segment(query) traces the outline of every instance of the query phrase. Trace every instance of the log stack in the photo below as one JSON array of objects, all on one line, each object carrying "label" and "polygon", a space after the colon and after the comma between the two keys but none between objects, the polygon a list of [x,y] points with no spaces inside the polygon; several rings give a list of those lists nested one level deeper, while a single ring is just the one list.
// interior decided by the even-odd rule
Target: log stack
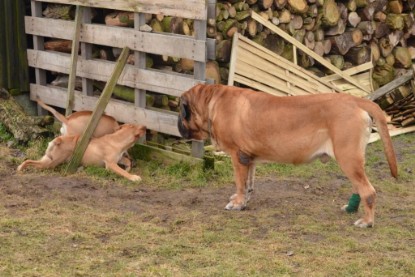
[{"label": "log stack", "polygon": [[387,114],[388,114],[390,123],[399,128],[403,128],[415,125],[415,81],[412,79],[406,83],[397,87],[378,99],[376,101]]},{"label": "log stack", "polygon": [[[250,11],[256,12],[329,61],[339,69],[344,70],[372,60],[375,66],[372,77],[374,90],[390,82],[411,68],[413,59],[415,59],[415,23],[414,14],[415,0],[233,0],[217,1],[216,8],[216,19],[208,20],[207,37],[216,39],[216,60],[207,63],[207,77],[221,83],[227,83],[233,35],[238,32],[293,62],[292,46],[250,17]],[[146,26],[142,26],[143,30],[155,32],[168,32],[183,35],[193,36],[193,21],[176,17],[147,14],[146,19]],[[185,59],[147,55],[148,67],[175,71],[185,74],[191,74],[193,70],[193,62]],[[97,10],[94,14],[93,22],[110,25],[129,27],[133,27],[133,13],[106,10],[102,11]],[[331,73],[314,61],[311,57],[299,51],[297,59],[299,65],[315,73],[323,75]],[[105,49],[96,49],[95,57],[115,60],[117,54]],[[60,47],[59,51],[69,51],[67,42],[46,41],[45,48]],[[58,13],[54,4],[47,12],[48,16],[56,17]],[[72,17],[72,10],[63,9],[63,17],[67,19]],[[412,103],[414,99],[408,96],[402,97]],[[388,96],[390,101],[398,97]],[[401,118],[399,112],[394,118]],[[408,89],[413,93],[413,85]],[[169,99],[175,103],[177,99]]]},{"label": "log stack", "polygon": [[[415,56],[415,31],[413,10],[415,5],[415,0],[347,0],[341,1],[323,0],[229,0],[217,3],[216,33],[214,37],[218,42],[219,63],[224,67],[229,60],[228,49],[230,43],[224,42],[230,39],[235,31],[239,32],[280,55],[292,60],[291,47],[267,29],[253,21],[249,16],[243,16],[252,10],[279,27],[342,70],[370,61],[371,55],[375,64],[374,85],[375,89],[393,80],[402,69],[409,69]],[[298,62],[300,66],[314,71],[318,66],[311,58],[300,52]]]}]

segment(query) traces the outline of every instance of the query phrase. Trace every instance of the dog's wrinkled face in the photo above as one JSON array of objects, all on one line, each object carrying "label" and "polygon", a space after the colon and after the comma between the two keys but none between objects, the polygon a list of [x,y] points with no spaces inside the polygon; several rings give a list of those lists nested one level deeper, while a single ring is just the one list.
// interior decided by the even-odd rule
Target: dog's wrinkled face
[{"label": "dog's wrinkled face", "polygon": [[199,91],[200,86],[196,86],[188,91],[184,92],[180,98],[180,109],[178,121],[178,128],[180,133],[182,137],[188,139],[203,140],[209,138],[208,122],[208,118],[206,114],[207,106],[201,107],[201,104],[207,104],[200,98],[201,94],[200,89]]}]

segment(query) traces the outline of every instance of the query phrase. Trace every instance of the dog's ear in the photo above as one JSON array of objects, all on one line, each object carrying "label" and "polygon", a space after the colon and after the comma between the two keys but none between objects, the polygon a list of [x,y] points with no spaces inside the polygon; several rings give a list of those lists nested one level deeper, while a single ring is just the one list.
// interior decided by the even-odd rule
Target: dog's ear
[{"label": "dog's ear", "polygon": [[53,143],[56,145],[60,145],[62,142],[62,138],[61,137],[57,137],[54,141]]},{"label": "dog's ear", "polygon": [[186,99],[183,97],[181,97],[180,100],[180,114],[181,118],[186,119],[184,120],[189,121],[191,113],[190,112],[189,106]]}]

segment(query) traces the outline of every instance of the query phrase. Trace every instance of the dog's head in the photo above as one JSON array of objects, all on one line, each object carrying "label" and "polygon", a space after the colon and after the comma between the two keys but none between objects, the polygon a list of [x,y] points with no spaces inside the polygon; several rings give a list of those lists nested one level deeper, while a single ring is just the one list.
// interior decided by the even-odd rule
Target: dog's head
[{"label": "dog's head", "polygon": [[180,109],[178,121],[178,129],[182,137],[188,139],[192,139],[201,140],[205,139],[209,137],[209,123],[208,125],[209,118],[208,105],[212,94],[212,90],[208,89],[208,85],[197,85],[192,88],[181,95],[180,100]]},{"label": "dog's head", "polygon": [[146,131],[146,126],[140,125],[128,124],[124,124],[120,126],[120,128],[116,132],[122,133],[125,138],[130,138],[131,141],[134,142],[145,135]]}]

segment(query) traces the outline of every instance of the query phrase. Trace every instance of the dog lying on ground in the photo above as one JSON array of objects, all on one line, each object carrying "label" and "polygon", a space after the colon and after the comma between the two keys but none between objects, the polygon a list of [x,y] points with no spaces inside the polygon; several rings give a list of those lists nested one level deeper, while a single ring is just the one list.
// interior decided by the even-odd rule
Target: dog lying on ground
[{"label": "dog lying on ground", "polygon": [[[136,141],[146,133],[146,126],[139,126],[131,124],[124,124],[114,133],[105,135],[99,138],[92,138],[82,158],[81,164],[85,166],[93,165],[103,167],[116,173],[132,181],[140,181],[141,177],[137,175],[128,174],[131,164],[127,158],[122,155],[133,146]],[[17,170],[21,171],[28,166],[32,166],[39,169],[53,168],[62,163],[68,161],[71,157],[76,146],[79,136],[59,136],[50,142],[44,156],[39,160],[27,160],[18,166]],[[126,164],[126,170],[119,167],[117,163]]]},{"label": "dog lying on ground", "polygon": [[178,125],[179,132],[184,138],[202,140],[210,137],[214,145],[230,155],[235,175],[236,191],[225,208],[229,210],[239,210],[245,207],[253,191],[256,162],[267,161],[297,164],[309,162],[317,158],[333,157],[352,184],[354,191],[358,192],[364,204],[365,215],[354,223],[357,227],[373,227],[374,221],[376,191],[369,181],[364,170],[365,158],[365,150],[371,130],[372,122],[371,117],[374,119],[384,146],[386,157],[393,177],[397,177],[397,162],[393,146],[388,131],[385,117],[381,109],[371,101],[344,94],[319,94],[308,96],[276,97],[268,94],[247,89],[222,85],[197,85],[181,95]]},{"label": "dog lying on ground", "polygon": [[[66,117],[58,112],[54,109],[46,104],[41,100],[37,99],[37,103],[44,109],[52,113],[56,119],[57,119],[63,124],[60,130],[62,135],[74,136],[82,134],[86,128],[92,114],[92,111],[78,111],[73,113]],[[100,119],[96,128],[92,136],[94,138],[98,138],[104,135],[113,133],[120,128],[118,122],[112,117],[104,114]]]}]

